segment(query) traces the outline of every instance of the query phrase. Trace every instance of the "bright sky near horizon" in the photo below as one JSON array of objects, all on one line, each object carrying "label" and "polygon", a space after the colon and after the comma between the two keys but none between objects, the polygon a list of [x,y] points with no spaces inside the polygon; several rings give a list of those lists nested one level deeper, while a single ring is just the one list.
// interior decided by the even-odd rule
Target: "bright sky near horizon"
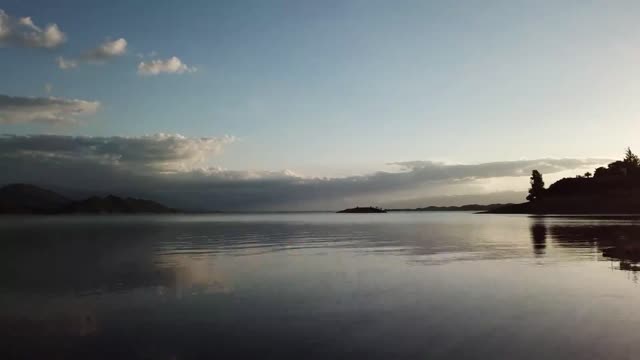
[{"label": "bright sky near horizon", "polygon": [[[634,1],[217,1],[54,1],[4,0],[0,8],[0,133],[13,135],[11,149],[21,154],[37,151],[88,161],[86,147],[70,153],[60,141],[74,142],[67,135],[101,137],[110,150],[91,155],[103,166],[105,157],[122,168],[129,150],[153,174],[173,171],[193,173],[195,162],[209,176],[230,180],[286,180],[287,187],[303,178],[357,176],[356,181],[385,182],[384,198],[357,193],[353,199],[372,199],[381,203],[412,198],[401,192],[411,190],[416,199],[439,194],[454,195],[526,188],[524,161],[549,158],[578,160],[553,171],[572,174],[603,162],[588,159],[620,157],[625,147],[639,145],[640,83],[640,2]],[[446,174],[454,171],[445,164],[482,164],[507,161],[518,165],[515,171],[433,178],[433,167]],[[376,177],[398,169],[389,163],[405,163],[400,167],[412,175],[430,173],[409,184]],[[328,193],[343,200],[351,197],[350,191],[322,182],[300,192]],[[20,135],[61,134],[56,146],[36,144]],[[141,161],[146,148],[168,146],[172,152]],[[241,188],[229,208],[256,194]],[[463,181],[469,187],[441,192],[442,184]],[[137,144],[113,145],[112,136],[131,137]],[[148,137],[157,133],[183,135],[175,138]],[[256,208],[279,207],[269,202],[260,202]],[[20,181],[23,175],[0,179]],[[62,176],[54,185],[65,186]]]}]

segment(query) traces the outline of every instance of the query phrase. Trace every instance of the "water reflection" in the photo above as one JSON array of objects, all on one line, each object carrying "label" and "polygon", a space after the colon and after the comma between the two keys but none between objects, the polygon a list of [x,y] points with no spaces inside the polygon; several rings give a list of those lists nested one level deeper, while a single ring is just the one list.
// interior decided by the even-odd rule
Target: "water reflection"
[{"label": "water reflection", "polygon": [[[154,248],[152,240],[157,232],[152,229],[140,231],[134,228],[92,229],[80,227],[78,228],[48,228],[46,235],[36,229],[22,229],[19,234],[5,233],[5,240],[0,255],[0,281],[5,290],[27,291],[35,293],[68,293],[85,294],[124,291],[145,287],[170,284],[175,276],[171,269],[159,267],[154,263]],[[125,237],[126,232],[131,235]]]},{"label": "water reflection", "polygon": [[124,292],[145,288],[156,288],[160,293],[181,296],[181,294],[200,291],[209,292],[216,290],[225,291],[229,290],[215,270],[211,257],[188,256],[177,251],[163,252],[163,245],[166,241],[177,237],[176,232],[166,225],[151,223],[125,224],[101,223],[79,223],[72,226],[54,224],[41,227],[21,227],[2,229],[2,247],[0,253],[0,288],[4,291],[28,292],[34,294],[71,294],[79,296],[87,296],[95,294]]},{"label": "water reflection", "polygon": [[[0,224],[0,291],[35,294],[71,294],[75,296],[133,291],[140,289],[153,289],[157,295],[180,297],[191,294],[230,293],[233,288],[232,283],[216,264],[219,257],[240,256],[260,258],[263,253],[308,251],[312,255],[344,250],[369,254],[407,257],[408,261],[425,265],[455,262],[527,257],[532,252],[535,257],[549,256],[550,247],[564,249],[566,254],[586,260],[591,256],[618,261],[618,269],[635,272],[640,270],[640,220],[633,218],[578,218],[565,217],[499,218],[466,215],[460,222],[434,221],[367,223],[252,223],[218,222],[108,221],[50,222],[24,226]],[[530,251],[518,245],[520,239],[529,237]]]},{"label": "water reflection", "polygon": [[552,239],[553,243],[560,248],[575,250],[577,255],[594,255],[596,259],[614,261],[618,263],[617,269],[637,273],[640,269],[640,224],[636,218],[612,217],[603,218],[593,217],[578,219],[570,217],[555,217],[553,218],[533,218],[530,228],[533,250],[536,256],[544,255],[548,236]]},{"label": "water reflection", "polygon": [[163,242],[177,237],[176,231],[169,226],[152,222],[115,224],[111,223],[78,222],[70,226],[64,223],[41,224],[37,226],[9,226],[0,228],[0,336],[20,337],[24,339],[34,338],[96,336],[100,334],[104,323],[114,322],[112,316],[105,317],[101,303],[105,301],[111,306],[131,306],[142,300],[147,304],[198,296],[204,294],[229,294],[232,290],[225,277],[215,266],[215,257],[188,256],[177,252],[163,253]]},{"label": "water reflection", "polygon": [[[611,348],[640,350],[632,330],[640,319],[627,309],[640,301],[630,290],[636,287],[597,260],[615,260],[617,269],[637,272],[640,260],[640,223],[635,219],[605,219],[539,218],[458,214],[393,214],[364,221],[362,217],[284,216],[275,221],[213,219],[77,219],[19,223],[0,222],[0,358],[143,358],[147,359],[260,358],[267,354],[274,358],[565,358],[591,354],[610,355]],[[588,321],[573,316],[588,313]],[[561,342],[570,333],[574,341]]]},{"label": "water reflection", "polygon": [[531,235],[531,239],[533,247],[533,251],[535,256],[543,256],[545,253],[547,237],[547,229],[546,224],[542,221],[536,221],[530,226]]}]

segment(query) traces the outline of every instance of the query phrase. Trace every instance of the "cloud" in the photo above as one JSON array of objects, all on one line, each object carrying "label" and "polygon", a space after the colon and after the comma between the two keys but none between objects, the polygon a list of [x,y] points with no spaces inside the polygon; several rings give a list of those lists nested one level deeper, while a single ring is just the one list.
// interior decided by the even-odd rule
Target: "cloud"
[{"label": "cloud", "polygon": [[506,161],[467,165],[455,165],[429,161],[420,161],[400,162],[390,163],[425,179],[432,180],[445,180],[449,179],[464,180],[486,178],[528,176],[532,169],[536,169],[543,173],[552,173],[589,166],[595,163],[600,163],[607,160],[599,159],[539,159],[533,160]]},{"label": "cloud", "polygon": [[220,152],[225,144],[233,142],[235,138],[227,136],[218,138],[213,137],[193,138],[188,138],[181,135],[165,134],[159,134],[136,137],[122,137],[118,136],[106,137],[73,136],[55,135],[0,135],[0,152],[10,156],[19,156],[28,154],[31,158],[36,157],[74,162],[83,162],[96,165],[105,165],[121,169],[128,169],[144,175],[189,171],[203,164],[208,157]]},{"label": "cloud", "polygon": [[82,57],[83,60],[90,62],[97,63],[101,63],[113,58],[121,56],[125,54],[127,49],[127,41],[123,38],[119,38],[119,39],[111,41],[108,40],[104,42],[96,48],[88,51]]},{"label": "cloud", "polygon": [[53,97],[15,97],[4,95],[0,95],[0,124],[40,123],[43,124],[56,125],[76,123],[78,116],[91,114],[95,113],[100,105],[98,101],[90,101],[75,99],[68,99]]},{"label": "cloud", "polygon": [[153,58],[157,56],[158,55],[157,51],[154,50],[146,54],[144,53],[137,53],[136,56],[141,59],[143,59],[146,57]]},{"label": "cloud", "polygon": [[36,25],[30,17],[16,18],[8,15],[4,10],[0,9],[0,46],[28,47],[35,48],[55,48],[62,44],[66,41],[66,34],[55,24],[49,24],[42,28]]},{"label": "cloud", "polygon": [[138,74],[145,76],[153,76],[158,75],[163,73],[172,74],[179,74],[193,72],[197,70],[195,67],[191,67],[185,64],[177,57],[174,56],[170,58],[165,60],[159,59],[148,62],[140,62],[138,66]]},{"label": "cloud", "polygon": [[0,183],[29,182],[54,188],[72,189],[152,198],[176,207],[190,209],[253,210],[318,209],[336,209],[347,206],[388,204],[402,200],[406,205],[410,199],[442,199],[444,195],[466,194],[482,179],[517,177],[524,191],[528,185],[528,175],[532,169],[546,169],[545,175],[600,165],[609,161],[600,159],[544,159],[511,161],[466,165],[445,164],[429,162],[402,163],[400,172],[382,171],[365,175],[335,178],[315,178],[305,177],[288,170],[277,171],[230,170],[209,165],[214,156],[222,151],[226,145],[234,141],[233,137],[190,138],[178,135],[159,134],[139,137],[82,137],[43,135],[6,135],[0,137],[0,167],[6,170],[0,173]]},{"label": "cloud", "polygon": [[65,59],[64,57],[60,56],[56,58],[56,62],[59,68],[65,70],[76,68],[78,66],[78,62],[77,60],[69,59]]},{"label": "cloud", "polygon": [[122,56],[127,52],[127,42],[125,38],[121,38],[111,41],[112,40],[107,40],[94,49],[89,50],[77,59],[67,58],[60,56],[56,58],[57,67],[63,70],[69,70],[78,67],[80,63],[101,64],[106,62],[114,58]]}]

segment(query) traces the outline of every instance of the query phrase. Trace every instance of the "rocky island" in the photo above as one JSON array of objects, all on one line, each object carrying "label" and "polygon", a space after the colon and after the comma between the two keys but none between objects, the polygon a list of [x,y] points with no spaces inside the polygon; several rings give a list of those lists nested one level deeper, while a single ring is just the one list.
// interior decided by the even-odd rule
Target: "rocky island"
[{"label": "rocky island", "polygon": [[387,213],[387,211],[383,209],[376,207],[354,207],[356,208],[351,208],[339,211],[336,213]]}]

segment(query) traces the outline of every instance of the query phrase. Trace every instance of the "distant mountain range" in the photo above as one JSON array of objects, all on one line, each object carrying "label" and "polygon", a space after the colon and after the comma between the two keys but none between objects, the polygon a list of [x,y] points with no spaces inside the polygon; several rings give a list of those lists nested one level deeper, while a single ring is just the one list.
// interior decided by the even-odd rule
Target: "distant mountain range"
[{"label": "distant mountain range", "polygon": [[132,198],[128,197],[124,198],[113,195],[103,197],[93,196],[83,200],[73,200],[52,191],[28,184],[10,184],[0,188],[0,214],[119,214],[152,213],[156,214],[165,213],[176,213],[176,210],[156,202],[149,200]]},{"label": "distant mountain range", "polygon": [[467,205],[457,206],[431,206],[419,208],[407,209],[387,209],[387,211],[487,211],[496,209],[513,204],[490,204],[488,205],[470,204]]}]

